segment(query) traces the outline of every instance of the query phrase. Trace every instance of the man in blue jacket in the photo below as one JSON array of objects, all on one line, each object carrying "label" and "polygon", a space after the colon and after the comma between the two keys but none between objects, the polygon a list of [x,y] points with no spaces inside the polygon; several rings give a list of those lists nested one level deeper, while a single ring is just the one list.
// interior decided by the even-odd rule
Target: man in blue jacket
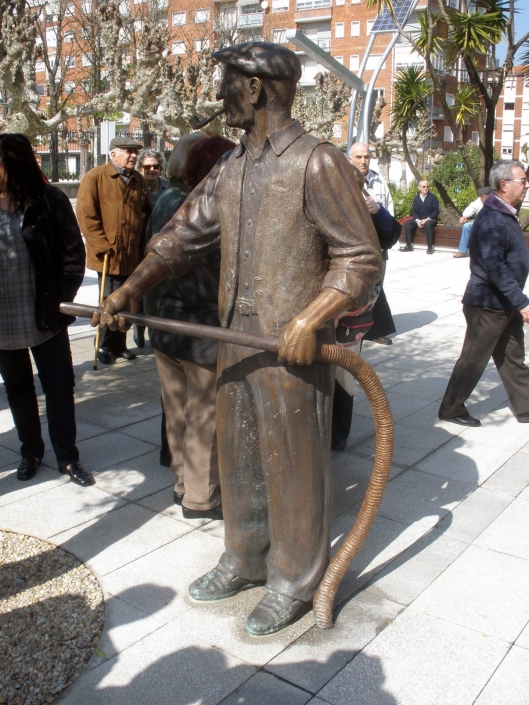
[{"label": "man in blue jacket", "polygon": [[413,251],[413,247],[412,242],[417,228],[422,228],[425,232],[427,240],[427,254],[434,254],[434,232],[438,219],[440,210],[438,198],[429,191],[429,186],[428,181],[424,180],[419,183],[419,193],[414,199],[412,206],[412,214],[413,220],[406,221],[405,228],[405,233],[406,245],[400,248],[400,251],[405,252]]},{"label": "man in blue jacket", "polygon": [[523,323],[529,321],[529,299],[523,291],[529,272],[529,252],[518,218],[518,210],[529,186],[522,162],[498,161],[491,170],[489,180],[493,191],[476,217],[470,242],[470,266],[471,274],[463,299],[463,311],[468,325],[461,355],[454,368],[439,411],[439,418],[464,426],[481,426],[480,421],[469,415],[465,403],[483,374],[491,355],[507,392],[510,402],[519,422],[529,422],[529,369],[524,363],[525,355]]}]

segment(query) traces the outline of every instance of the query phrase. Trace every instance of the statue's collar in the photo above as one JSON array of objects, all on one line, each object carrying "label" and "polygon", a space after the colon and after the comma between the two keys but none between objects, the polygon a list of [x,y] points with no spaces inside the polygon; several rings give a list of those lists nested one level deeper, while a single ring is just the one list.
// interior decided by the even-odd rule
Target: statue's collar
[{"label": "statue's collar", "polygon": [[[270,144],[276,155],[279,156],[296,140],[306,132],[297,119],[293,120],[290,124],[276,131],[267,137]],[[254,156],[251,151],[247,134],[243,134],[240,142],[234,150],[236,159],[242,156],[247,149],[255,160],[259,155]]]}]

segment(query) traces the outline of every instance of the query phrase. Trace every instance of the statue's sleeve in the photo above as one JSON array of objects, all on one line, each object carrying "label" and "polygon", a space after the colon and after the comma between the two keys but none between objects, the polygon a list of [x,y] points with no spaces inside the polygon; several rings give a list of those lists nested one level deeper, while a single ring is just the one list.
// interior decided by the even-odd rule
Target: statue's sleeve
[{"label": "statue's sleeve", "polygon": [[348,309],[357,308],[367,303],[374,287],[381,279],[383,265],[377,236],[367,207],[351,166],[343,154],[330,144],[325,143],[316,147],[308,163],[305,185],[305,208],[307,217],[316,225],[327,242],[330,261],[330,266],[323,283],[323,288],[334,288],[346,294],[349,300]]},{"label": "statue's sleeve", "polygon": [[221,177],[223,167],[228,157],[223,157],[215,166],[207,177],[193,190],[184,203],[166,225],[149,242],[145,252],[153,252],[162,257],[175,277],[180,277],[189,270],[194,260],[210,253],[220,246],[220,232],[218,212],[218,182]]}]

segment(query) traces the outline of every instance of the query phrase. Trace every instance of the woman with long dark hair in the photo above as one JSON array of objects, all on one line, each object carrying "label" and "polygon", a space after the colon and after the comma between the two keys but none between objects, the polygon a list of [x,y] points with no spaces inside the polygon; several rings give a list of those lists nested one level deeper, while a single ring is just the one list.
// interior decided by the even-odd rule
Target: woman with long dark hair
[{"label": "woman with long dark hair", "polygon": [[60,190],[47,184],[37,163],[30,142],[24,135],[3,133],[0,137],[0,373],[3,379],[10,407],[21,444],[22,459],[17,470],[18,480],[30,480],[35,474],[45,452],[42,436],[30,355],[31,351],[45,395],[49,434],[60,472],[82,486],[93,484],[93,480],[80,465],[77,446],[74,401],[74,375],[67,328],[74,319],[60,313],[59,303],[72,302],[83,279],[85,266],[85,250],[80,231],[69,200]]}]

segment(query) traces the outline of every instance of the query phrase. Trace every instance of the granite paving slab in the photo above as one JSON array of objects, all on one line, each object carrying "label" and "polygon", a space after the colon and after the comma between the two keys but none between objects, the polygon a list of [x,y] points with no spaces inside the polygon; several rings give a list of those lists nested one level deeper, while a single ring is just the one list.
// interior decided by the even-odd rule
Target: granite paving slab
[{"label": "granite paving slab", "polygon": [[259,705],[304,705],[311,699],[312,695],[270,674],[261,671],[257,673],[240,686],[237,690],[230,694],[226,699],[222,701],[222,705],[240,705],[246,703],[259,703]]},{"label": "granite paving slab", "polygon": [[410,614],[408,610],[400,615],[318,693],[319,697],[333,705],[352,703],[356,705],[456,705],[471,705],[508,650],[508,644],[502,641],[424,614]]},{"label": "granite paving slab", "polygon": [[[17,463],[0,470],[0,507],[4,507],[41,492],[45,492],[54,487],[62,485],[69,482],[69,478],[61,474],[55,469],[42,465],[39,468],[36,475],[32,480],[23,482],[18,480],[16,476],[16,468]],[[3,516],[3,511],[0,517],[0,524],[1,524]]]},{"label": "granite paving slab", "polygon": [[529,508],[525,499],[517,498],[505,508],[503,512],[488,525],[474,542],[478,546],[502,553],[523,558],[529,562]]},{"label": "granite paving slab", "polygon": [[155,493],[167,488],[171,488],[171,498],[175,477],[170,468],[159,465],[159,449],[113,464],[110,468],[97,473],[97,483],[99,488],[112,494],[123,497],[130,501],[134,501]]},{"label": "granite paving slab", "polygon": [[510,494],[514,497],[520,494],[529,484],[529,459],[525,453],[521,451],[514,455],[492,475],[489,478],[481,487],[487,489],[498,490]]},{"label": "granite paving slab", "polygon": [[191,529],[182,523],[172,521],[166,517],[133,503],[121,507],[103,516],[53,536],[54,541],[73,553],[86,563],[100,575],[105,575],[126,565],[191,531]]},{"label": "granite paving slab", "polygon": [[[170,621],[191,608],[192,604],[188,597],[188,588],[190,583],[213,568],[217,563],[223,551],[224,545],[222,540],[199,531],[193,531],[177,539],[110,573],[105,576],[105,588],[110,594],[119,596],[128,603],[149,614],[154,614],[165,622]],[[145,588],[147,580],[151,587]]]},{"label": "granite paving slab", "polygon": [[195,635],[188,635],[174,622],[166,625],[102,664],[84,674],[58,702],[62,705],[129,705],[139,703],[177,703],[181,705],[216,705],[255,673],[255,669],[243,661],[223,652],[217,648],[210,648]]},{"label": "granite paving slab", "polygon": [[529,651],[513,646],[476,700],[474,705],[499,705],[529,705]]},{"label": "granite paving slab", "polygon": [[222,525],[223,521],[217,521],[213,522],[208,519],[187,519],[183,517],[181,506],[174,504],[174,485],[172,482],[170,487],[164,489],[153,494],[138,499],[137,502],[141,505],[160,513],[172,519],[186,524],[194,529],[200,528],[213,523],[218,525]]},{"label": "granite paving slab", "polygon": [[466,428],[460,436],[466,440],[494,446],[498,446],[509,449],[514,453],[529,442],[529,425],[525,424],[520,424],[508,408],[502,408],[489,414],[483,419],[481,427],[473,428]]},{"label": "granite paving slab", "polygon": [[408,611],[425,613],[511,643],[515,641],[529,619],[529,562],[523,559],[499,553],[495,551],[471,545],[409,606]]},{"label": "granite paving slab", "polygon": [[334,626],[332,630],[324,630],[314,626],[293,642],[265,666],[266,670],[312,693],[316,693],[328,682],[372,640],[392,622],[402,609],[400,605],[367,593],[363,593],[356,596],[334,613]]},{"label": "granite paving slab", "polygon": [[[393,419],[395,423],[425,407],[429,403],[427,399],[422,399],[405,396],[401,394],[396,394],[391,390],[386,392]],[[354,405],[353,414],[353,418],[358,415],[373,419],[369,403],[366,399]]]},{"label": "granite paving slab", "polygon": [[516,645],[525,649],[529,649],[529,621],[523,630],[516,641]]}]

